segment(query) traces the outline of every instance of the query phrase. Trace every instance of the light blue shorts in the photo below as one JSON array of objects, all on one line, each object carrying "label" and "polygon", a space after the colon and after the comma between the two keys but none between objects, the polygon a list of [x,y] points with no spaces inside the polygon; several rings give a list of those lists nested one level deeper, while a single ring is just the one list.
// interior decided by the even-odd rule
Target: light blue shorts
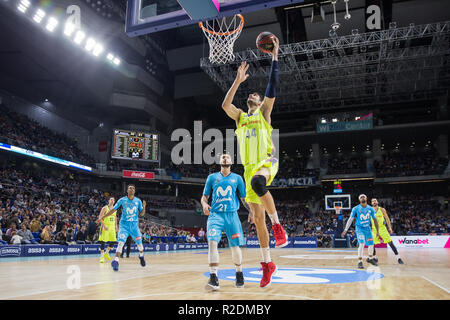
[{"label": "light blue shorts", "polygon": [[142,235],[139,228],[139,224],[138,222],[132,223],[127,222],[129,223],[120,223],[118,234],[118,242],[126,242],[127,236],[131,236],[135,243],[138,245],[142,244]]},{"label": "light blue shorts", "polygon": [[208,218],[207,225],[207,235],[208,241],[213,241],[220,242],[221,238],[222,231],[225,230],[228,240],[230,247],[241,246],[245,244],[242,227],[242,225],[237,212],[232,212],[216,213],[212,212]]},{"label": "light blue shorts", "polygon": [[356,231],[356,236],[359,244],[364,244],[368,246],[373,245],[374,245],[374,241],[371,228],[370,227],[364,228],[359,228],[357,227],[355,231]]}]

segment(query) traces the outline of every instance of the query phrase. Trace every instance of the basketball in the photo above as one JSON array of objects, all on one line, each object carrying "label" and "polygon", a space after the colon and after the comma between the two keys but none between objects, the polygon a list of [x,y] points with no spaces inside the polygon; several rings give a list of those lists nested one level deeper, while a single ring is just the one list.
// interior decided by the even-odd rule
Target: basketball
[{"label": "basketball", "polygon": [[276,36],[270,32],[266,31],[259,34],[256,41],[256,45],[259,50],[265,53],[270,53],[272,52],[274,47],[274,43]]}]

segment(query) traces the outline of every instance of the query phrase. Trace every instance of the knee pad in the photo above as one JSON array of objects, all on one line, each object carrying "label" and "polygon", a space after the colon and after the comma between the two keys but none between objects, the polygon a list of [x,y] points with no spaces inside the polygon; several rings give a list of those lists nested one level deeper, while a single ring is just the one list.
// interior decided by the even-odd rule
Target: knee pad
[{"label": "knee pad", "polygon": [[267,182],[265,177],[261,175],[256,175],[252,178],[251,183],[252,188],[256,194],[260,197],[264,196],[268,191],[266,187],[266,182]]}]

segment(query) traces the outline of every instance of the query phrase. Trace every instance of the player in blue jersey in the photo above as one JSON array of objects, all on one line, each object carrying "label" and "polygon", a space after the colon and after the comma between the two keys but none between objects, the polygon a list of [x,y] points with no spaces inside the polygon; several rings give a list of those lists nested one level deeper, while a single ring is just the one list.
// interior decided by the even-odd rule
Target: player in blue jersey
[{"label": "player in blue jersey", "polygon": [[119,267],[119,258],[122,252],[123,247],[128,236],[131,236],[137,245],[139,252],[140,265],[144,268],[146,264],[144,259],[142,239],[142,235],[139,228],[139,215],[142,216],[145,214],[146,206],[146,202],[141,200],[135,196],[135,185],[129,185],[127,189],[128,196],[120,198],[112,209],[103,216],[99,218],[98,222],[107,217],[113,214],[122,206],[122,213],[119,225],[118,238],[118,245],[116,251],[116,258],[110,263],[114,271],[118,271]]},{"label": "player in blue jersey", "polygon": [[[242,270],[242,254],[240,246],[244,245],[244,237],[241,222],[238,215],[239,203],[239,196],[250,214],[249,219],[253,218],[248,204],[243,200],[246,196],[246,190],[244,181],[241,176],[231,172],[231,167],[232,163],[231,156],[227,154],[223,154],[220,159],[221,171],[208,176],[201,200],[204,214],[209,216],[207,223],[207,235],[209,247],[208,258],[209,262],[210,278],[208,283],[205,289],[214,291],[219,289],[219,284],[217,276],[219,263],[218,244],[220,242],[222,231],[225,230],[232,253],[232,260],[236,267],[236,287],[241,288],[244,286],[244,278]],[[208,199],[212,195],[211,205],[208,204]]]},{"label": "player in blue jersey", "polygon": [[355,223],[355,228],[357,239],[359,244],[358,251],[358,260],[359,258],[358,267],[359,269],[363,269],[362,254],[363,254],[364,246],[367,245],[368,247],[369,258],[366,261],[376,266],[377,263],[373,256],[374,250],[374,242],[371,227],[371,218],[373,219],[377,234],[377,237],[379,237],[379,228],[375,213],[375,210],[371,206],[367,204],[367,195],[362,194],[358,197],[360,204],[352,208],[351,214],[347,222],[345,229],[342,234],[343,239],[344,238],[354,219],[356,218]]}]

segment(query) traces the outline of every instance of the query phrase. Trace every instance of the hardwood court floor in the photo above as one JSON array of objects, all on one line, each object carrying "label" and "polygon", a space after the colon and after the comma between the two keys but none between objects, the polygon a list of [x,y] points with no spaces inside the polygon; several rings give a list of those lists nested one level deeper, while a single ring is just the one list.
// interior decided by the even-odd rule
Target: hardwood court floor
[{"label": "hardwood court floor", "polygon": [[[99,264],[97,256],[83,256],[40,258],[5,258],[0,261],[0,299],[65,299],[111,299],[220,300],[245,299],[271,300],[370,299],[384,300],[415,299],[450,300],[450,249],[402,249],[400,253],[406,265],[398,265],[390,249],[378,249],[379,267],[371,267],[364,261],[365,270],[361,272],[357,269],[356,249],[272,249],[272,258],[279,270],[271,285],[264,289],[259,288],[260,273],[259,269],[260,249],[243,249],[244,271],[246,281],[245,288],[234,288],[234,273],[230,249],[220,249],[220,290],[216,292],[207,292],[204,287],[208,279],[204,273],[208,272],[206,250],[146,254],[147,267],[142,268],[136,255],[129,258],[120,260],[120,272],[114,272],[109,263]],[[80,289],[69,289],[67,285],[73,283],[73,270],[80,270]]]}]

